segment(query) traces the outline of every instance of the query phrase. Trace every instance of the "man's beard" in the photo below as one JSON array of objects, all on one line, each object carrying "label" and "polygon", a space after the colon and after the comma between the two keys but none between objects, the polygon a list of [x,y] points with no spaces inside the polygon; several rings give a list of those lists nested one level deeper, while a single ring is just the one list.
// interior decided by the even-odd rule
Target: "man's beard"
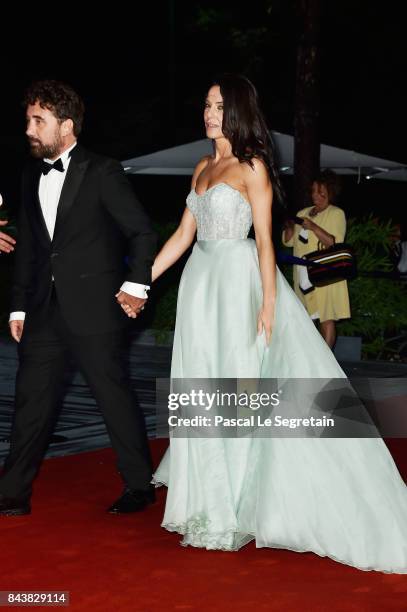
[{"label": "man's beard", "polygon": [[52,159],[58,156],[63,147],[62,140],[59,135],[55,135],[55,140],[50,144],[43,144],[39,141],[35,139],[29,139],[30,150],[33,157],[37,159],[44,159],[42,158]]}]

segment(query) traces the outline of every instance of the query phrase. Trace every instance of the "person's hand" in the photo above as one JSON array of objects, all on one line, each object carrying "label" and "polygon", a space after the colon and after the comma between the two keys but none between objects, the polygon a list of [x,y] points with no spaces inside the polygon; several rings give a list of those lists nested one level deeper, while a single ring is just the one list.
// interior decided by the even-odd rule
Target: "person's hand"
[{"label": "person's hand", "polygon": [[257,323],[257,331],[259,336],[264,330],[266,337],[266,344],[269,345],[272,333],[272,329],[274,322],[274,314],[275,308],[274,304],[267,307],[263,306],[260,311],[258,316]]},{"label": "person's hand", "polygon": [[[0,251],[3,252],[10,253],[10,252],[14,251],[14,246],[16,242],[12,237],[5,233],[0,231]],[[0,227],[3,226],[7,225],[8,221],[6,220],[0,220]]]},{"label": "person's hand", "polygon": [[283,229],[293,229],[295,224],[294,220],[291,218],[287,218],[284,223]]},{"label": "person's hand", "polygon": [[316,224],[308,217],[304,217],[302,226],[303,228],[308,230],[312,230],[315,228]]},{"label": "person's hand", "polygon": [[11,335],[16,342],[20,342],[23,332],[24,324],[24,320],[14,320],[9,322],[10,331]]},{"label": "person's hand", "polygon": [[146,298],[138,298],[120,290],[115,296],[118,302],[126,314],[131,318],[136,318],[144,308],[144,306],[147,300]]}]

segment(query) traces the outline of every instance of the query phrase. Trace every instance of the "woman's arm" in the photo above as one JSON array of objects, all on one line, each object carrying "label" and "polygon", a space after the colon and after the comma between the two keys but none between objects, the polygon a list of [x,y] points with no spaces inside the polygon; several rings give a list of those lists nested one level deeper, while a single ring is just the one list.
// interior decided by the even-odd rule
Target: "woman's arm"
[{"label": "woman's arm", "polygon": [[177,229],[166,242],[156,257],[152,269],[152,281],[154,282],[157,278],[177,261],[185,252],[193,242],[196,230],[196,225],[194,217],[187,207],[185,209],[181,221]]},{"label": "woman's arm", "polygon": [[304,217],[303,228],[313,231],[314,233],[322,244],[327,247],[332,246],[335,242],[335,236],[331,234],[318,225],[308,217]]},{"label": "woman's arm", "polygon": [[[194,239],[196,231],[196,222],[190,210],[186,208],[181,219],[181,221],[177,229],[167,241],[157,255],[152,268],[152,280],[153,282],[179,259],[191,245]],[[205,157],[197,164],[192,177],[191,187],[194,188],[198,177],[206,166],[209,158]]]},{"label": "woman's arm", "polygon": [[258,253],[263,292],[263,302],[258,318],[258,333],[260,334],[264,328],[266,335],[266,342],[269,343],[271,336],[272,326],[274,322],[274,312],[276,296],[276,265],[274,249],[272,242],[272,203],[273,195],[271,182],[265,166],[259,159],[253,159],[254,169],[247,164],[243,166],[244,180],[252,209],[253,223]]},{"label": "woman's arm", "polygon": [[294,235],[294,221],[288,219],[283,230],[282,241],[285,247],[293,247],[294,245],[293,239]]}]

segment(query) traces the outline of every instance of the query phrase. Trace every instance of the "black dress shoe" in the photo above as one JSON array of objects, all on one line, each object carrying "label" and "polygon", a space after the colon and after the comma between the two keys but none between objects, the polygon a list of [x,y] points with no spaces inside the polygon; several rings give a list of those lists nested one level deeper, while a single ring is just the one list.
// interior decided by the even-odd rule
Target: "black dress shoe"
[{"label": "black dress shoe", "polygon": [[108,508],[108,512],[114,514],[122,514],[142,511],[147,506],[155,502],[155,490],[152,486],[149,490],[140,490],[125,488],[120,498],[114,502],[110,508]]},{"label": "black dress shoe", "polygon": [[15,499],[7,498],[0,495],[0,516],[19,516],[26,515],[31,513],[31,507],[29,501],[23,501]]}]

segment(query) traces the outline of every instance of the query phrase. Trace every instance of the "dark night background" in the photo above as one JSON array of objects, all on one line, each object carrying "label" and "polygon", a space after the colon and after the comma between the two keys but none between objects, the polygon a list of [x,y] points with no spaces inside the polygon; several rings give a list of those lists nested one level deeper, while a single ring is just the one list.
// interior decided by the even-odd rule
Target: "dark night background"
[{"label": "dark night background", "polygon": [[[135,4],[134,9],[107,7],[88,21],[68,12],[58,14],[48,26],[43,20],[52,13],[48,10],[35,12],[29,18],[3,19],[3,29],[8,35],[2,44],[2,132],[0,192],[11,209],[18,200],[19,175],[27,154],[24,132],[24,115],[19,102],[25,87],[32,79],[50,77],[68,81],[82,94],[86,105],[85,127],[80,140],[89,148],[121,160],[204,137],[202,126],[202,100],[214,74],[224,71],[244,72],[258,87],[270,128],[292,135],[297,44],[301,32],[295,1],[219,2],[174,1],[164,0],[160,2]],[[407,155],[404,145],[406,60],[407,43],[401,2],[358,2],[347,0],[323,2],[321,49],[321,101],[320,128],[321,142],[405,163]],[[406,186],[402,183],[363,180],[358,186],[356,177],[346,179],[341,204],[348,215],[358,215],[371,210],[385,218],[401,219],[406,203]],[[189,177],[137,177],[132,178],[137,194],[156,221],[177,220],[189,188]]]}]

